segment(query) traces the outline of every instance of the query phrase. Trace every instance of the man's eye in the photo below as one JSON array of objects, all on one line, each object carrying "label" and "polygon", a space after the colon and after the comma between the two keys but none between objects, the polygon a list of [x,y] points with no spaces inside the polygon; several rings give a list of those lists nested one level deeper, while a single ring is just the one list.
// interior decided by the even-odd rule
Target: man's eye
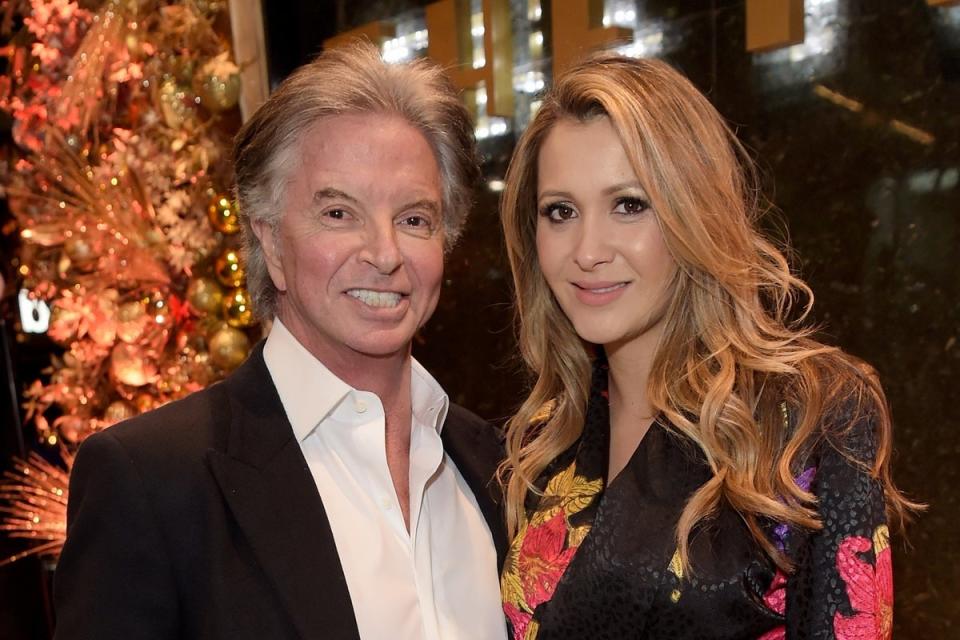
[{"label": "man's eye", "polygon": [[617,199],[614,212],[629,215],[635,215],[643,213],[650,209],[650,205],[648,201],[641,198],[627,197]]},{"label": "man's eye", "polygon": [[409,230],[415,231],[423,233],[428,233],[432,231],[434,227],[434,222],[429,216],[421,214],[410,214],[405,216],[404,216],[399,220],[399,224]]},{"label": "man's eye", "polygon": [[342,209],[333,209],[326,211],[323,215],[324,217],[333,220],[344,220],[349,217],[349,213]]},{"label": "man's eye", "polygon": [[541,210],[541,215],[547,218],[552,222],[558,223],[566,221],[576,217],[577,215],[574,209],[568,205],[563,203],[555,203],[544,206]]}]

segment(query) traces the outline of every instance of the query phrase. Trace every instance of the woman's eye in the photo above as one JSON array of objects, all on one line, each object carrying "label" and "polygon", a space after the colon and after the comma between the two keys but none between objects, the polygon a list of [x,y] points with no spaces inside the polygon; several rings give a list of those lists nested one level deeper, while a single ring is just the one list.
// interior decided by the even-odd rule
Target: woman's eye
[{"label": "woman's eye", "polygon": [[631,215],[641,214],[650,209],[650,205],[648,201],[642,198],[626,197],[617,199],[614,211],[616,213]]},{"label": "woman's eye", "polygon": [[566,204],[562,203],[555,203],[544,206],[541,210],[541,215],[547,218],[552,222],[559,223],[575,218],[577,214],[573,208]]}]

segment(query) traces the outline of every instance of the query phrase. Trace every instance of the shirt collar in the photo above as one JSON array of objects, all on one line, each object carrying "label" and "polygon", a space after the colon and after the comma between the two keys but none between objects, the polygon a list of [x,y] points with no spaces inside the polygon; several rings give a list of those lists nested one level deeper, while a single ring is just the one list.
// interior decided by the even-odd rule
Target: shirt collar
[{"label": "shirt collar", "polygon": [[[278,318],[274,318],[272,327],[264,345],[264,359],[294,433],[299,442],[303,440],[350,394],[357,391],[334,374],[296,339]],[[449,398],[440,385],[415,359],[411,358],[411,400],[414,421],[440,431],[445,420],[449,405]]]},{"label": "shirt collar", "polygon": [[449,408],[449,398],[441,386],[425,368],[415,359],[411,357],[411,401],[414,420],[439,432],[441,431]]}]

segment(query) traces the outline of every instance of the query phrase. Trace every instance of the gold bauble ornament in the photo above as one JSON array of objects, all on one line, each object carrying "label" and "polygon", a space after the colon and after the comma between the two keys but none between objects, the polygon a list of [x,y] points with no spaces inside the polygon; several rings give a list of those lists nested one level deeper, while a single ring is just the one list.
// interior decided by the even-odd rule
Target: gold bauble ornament
[{"label": "gold bauble ornament", "polygon": [[229,326],[223,326],[216,331],[210,339],[209,350],[211,361],[218,367],[226,371],[232,371],[244,361],[250,349],[250,341],[244,332]]},{"label": "gold bauble ornament", "polygon": [[74,264],[78,266],[89,265],[95,257],[92,246],[86,238],[78,235],[74,235],[65,241],[64,246],[64,251]]},{"label": "gold bauble ornament", "polygon": [[117,317],[117,337],[124,342],[129,343],[136,343],[143,336],[150,321],[143,304],[139,301],[131,301],[121,304],[119,307]]},{"label": "gold bauble ornament", "polygon": [[138,393],[134,400],[138,413],[145,413],[156,407],[157,401],[150,393]]},{"label": "gold bauble ornament", "polygon": [[227,195],[217,194],[213,198],[208,208],[208,217],[213,227],[224,234],[231,235],[240,231],[240,224],[237,214],[237,210],[232,200]]},{"label": "gold bauble ornament", "polygon": [[156,366],[147,360],[141,349],[137,346],[120,342],[116,344],[111,352],[110,361],[110,372],[114,379],[121,383],[129,386],[138,387],[149,384],[156,378],[157,372]]},{"label": "gold bauble ornament", "polygon": [[158,99],[161,111],[165,124],[172,129],[177,129],[181,128],[188,114],[188,107],[185,101],[186,93],[184,89],[178,85],[174,79],[168,78],[161,83],[158,92]]},{"label": "gold bauble ornament", "polygon": [[133,33],[128,33],[124,40],[126,46],[130,54],[134,57],[140,57],[143,53],[142,43],[137,35]]},{"label": "gold bauble ornament", "polygon": [[49,325],[48,334],[54,341],[63,346],[69,346],[75,337],[81,320],[81,313],[77,310],[65,308],[57,304],[53,304],[49,321]]},{"label": "gold bauble ornament", "polygon": [[217,278],[223,285],[233,288],[239,287],[243,284],[245,276],[245,270],[242,264],[239,251],[232,249],[226,249],[217,259],[215,265],[215,271]]},{"label": "gold bauble ornament", "polygon": [[197,311],[203,314],[215,313],[220,309],[223,299],[223,292],[220,286],[214,279],[207,277],[199,277],[190,281],[187,290],[187,299],[192,307]]},{"label": "gold bauble ornament", "polygon": [[127,402],[122,400],[117,400],[108,405],[105,411],[103,418],[106,423],[111,425],[118,422],[131,418],[137,415],[137,410]]},{"label": "gold bauble ornament", "polygon": [[222,112],[232,108],[236,105],[239,99],[241,87],[241,80],[238,73],[232,73],[224,74],[213,72],[209,66],[205,66],[195,75],[193,86],[195,92],[200,98],[201,104],[211,112]]},{"label": "gold bauble ornament", "polygon": [[248,291],[244,287],[239,287],[230,292],[223,300],[223,308],[224,318],[231,327],[236,327],[243,328],[252,326],[256,322],[252,308],[252,300]]}]

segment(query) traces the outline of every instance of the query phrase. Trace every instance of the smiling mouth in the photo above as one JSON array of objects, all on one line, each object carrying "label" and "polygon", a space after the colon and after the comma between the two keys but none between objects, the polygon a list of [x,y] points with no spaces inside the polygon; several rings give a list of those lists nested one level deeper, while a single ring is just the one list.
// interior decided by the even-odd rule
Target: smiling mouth
[{"label": "smiling mouth", "polygon": [[377,291],[366,289],[351,289],[346,291],[347,295],[359,300],[368,306],[380,308],[392,308],[399,305],[403,297],[402,293],[394,292]]},{"label": "smiling mouth", "polygon": [[621,282],[613,284],[598,287],[587,284],[574,283],[574,286],[586,292],[594,294],[602,294],[611,292],[627,286],[628,282]]}]

